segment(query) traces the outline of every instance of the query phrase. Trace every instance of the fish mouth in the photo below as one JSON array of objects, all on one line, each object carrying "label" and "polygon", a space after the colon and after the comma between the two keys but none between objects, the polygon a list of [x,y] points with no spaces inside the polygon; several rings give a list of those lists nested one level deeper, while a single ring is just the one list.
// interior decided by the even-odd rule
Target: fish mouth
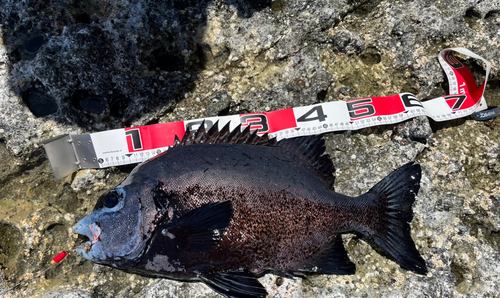
[{"label": "fish mouth", "polygon": [[77,242],[76,252],[85,257],[91,250],[94,245],[99,242],[102,231],[98,223],[92,223],[88,225],[82,220],[74,227],[73,232],[78,235]]},{"label": "fish mouth", "polygon": [[78,237],[76,242],[77,250],[82,250],[86,252],[87,253],[91,250],[92,246],[92,242],[90,240],[86,235],[78,234],[77,233]]}]

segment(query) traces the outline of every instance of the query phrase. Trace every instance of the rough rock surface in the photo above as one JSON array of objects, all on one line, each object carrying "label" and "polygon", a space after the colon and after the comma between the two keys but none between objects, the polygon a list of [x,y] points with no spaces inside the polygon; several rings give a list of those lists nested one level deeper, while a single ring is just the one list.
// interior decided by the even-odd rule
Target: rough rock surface
[{"label": "rough rock surface", "polygon": [[[15,297],[219,297],[205,285],[141,277],[87,262],[71,251],[76,243],[70,228],[91,209],[100,193],[120,182],[133,167],[81,172],[56,182],[39,142],[64,133],[94,132],[114,128],[237,113],[266,111],[335,100],[387,95],[407,91],[425,99],[447,94],[447,81],[435,57],[442,48],[463,46],[491,61],[493,67],[485,97],[491,106],[500,106],[500,2],[495,0],[387,1],[224,0],[116,1],[112,0],[58,1],[0,0],[0,229],[0,293],[23,279],[34,278],[3,296]],[[405,271],[358,236],[345,235],[344,241],[358,272],[351,276],[316,276],[305,279],[287,279],[278,287],[275,276],[267,275],[261,278],[271,297],[499,297],[500,287],[500,119],[478,122],[468,119],[439,123],[420,117],[401,124],[326,135],[328,151],[336,167],[335,190],[348,195],[360,195],[397,167],[409,161],[421,163],[423,170],[421,189],[414,207],[412,235],[429,268],[429,275],[421,276]],[[62,249],[71,253],[61,264],[36,277]],[[482,65],[466,59],[476,76],[481,73]]]}]

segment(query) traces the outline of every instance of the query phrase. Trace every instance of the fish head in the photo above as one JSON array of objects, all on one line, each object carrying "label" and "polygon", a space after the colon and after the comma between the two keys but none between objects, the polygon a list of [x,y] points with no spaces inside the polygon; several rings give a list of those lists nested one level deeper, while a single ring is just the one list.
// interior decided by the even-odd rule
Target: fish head
[{"label": "fish head", "polygon": [[148,187],[144,185],[132,184],[122,185],[109,190],[101,195],[92,211],[75,225],[72,232],[85,236],[89,239],[76,248],[76,252],[86,259],[94,262],[117,267],[129,267],[138,263],[154,230],[154,221],[159,215],[159,211],[154,206],[152,195]]}]

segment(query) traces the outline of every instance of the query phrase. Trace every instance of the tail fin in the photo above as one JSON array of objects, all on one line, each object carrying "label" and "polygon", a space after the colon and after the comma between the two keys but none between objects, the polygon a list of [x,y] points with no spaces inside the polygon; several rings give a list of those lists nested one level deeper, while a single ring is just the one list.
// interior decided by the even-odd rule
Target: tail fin
[{"label": "tail fin", "polygon": [[408,163],[393,172],[376,185],[366,195],[367,199],[374,200],[377,209],[381,211],[379,220],[365,233],[379,246],[386,252],[390,254],[401,266],[418,274],[426,274],[427,270],[425,262],[416,248],[410,232],[410,223],[413,217],[412,205],[420,187],[421,169],[419,164]]}]

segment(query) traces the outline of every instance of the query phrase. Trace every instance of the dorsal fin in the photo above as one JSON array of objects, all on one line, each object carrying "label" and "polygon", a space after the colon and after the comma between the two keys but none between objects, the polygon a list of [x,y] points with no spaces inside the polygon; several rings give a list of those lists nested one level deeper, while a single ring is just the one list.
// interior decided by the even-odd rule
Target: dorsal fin
[{"label": "dorsal fin", "polygon": [[251,131],[249,125],[241,132],[241,125],[238,125],[234,130],[230,131],[229,122],[219,131],[217,122],[206,132],[205,125],[204,121],[196,131],[192,131],[187,129],[181,141],[176,135],[175,139],[174,146],[182,146],[198,144],[245,144],[250,145],[273,146],[277,143],[275,138],[270,138],[267,133],[261,136],[257,136],[257,130]]},{"label": "dorsal fin", "polygon": [[325,154],[325,142],[320,134],[315,136],[311,136],[288,139],[284,139],[278,142],[276,145],[285,149],[291,152],[307,166],[315,170],[323,180],[327,184],[333,188],[334,179],[334,167],[329,155]]},{"label": "dorsal fin", "polygon": [[181,141],[176,135],[174,146],[182,146],[200,144],[240,144],[264,146],[279,146],[290,152],[299,160],[307,166],[317,172],[324,182],[333,188],[334,178],[333,174],[335,170],[332,161],[328,155],[324,155],[325,149],[325,143],[321,136],[311,136],[289,139],[285,139],[277,142],[275,138],[270,138],[267,133],[261,136],[257,136],[257,130],[251,131],[248,125],[242,132],[239,124],[234,130],[230,131],[229,122],[219,131],[217,122],[206,132],[204,121],[195,132],[187,129]]}]

